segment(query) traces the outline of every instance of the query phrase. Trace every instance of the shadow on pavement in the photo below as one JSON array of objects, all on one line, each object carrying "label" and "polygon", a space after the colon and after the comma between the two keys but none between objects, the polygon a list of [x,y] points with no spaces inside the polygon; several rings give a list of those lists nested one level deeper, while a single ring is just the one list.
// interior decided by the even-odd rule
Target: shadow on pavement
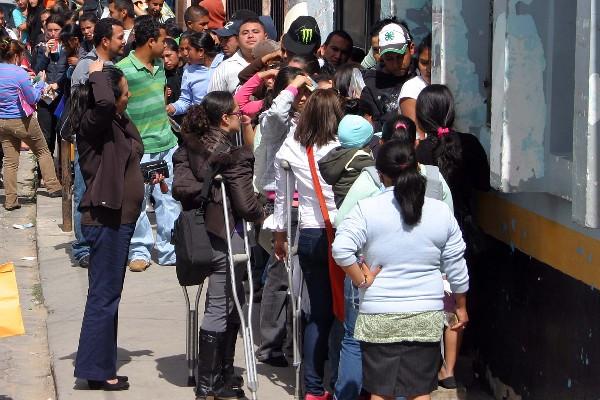
[{"label": "shadow on pavement", "polygon": [[175,355],[156,359],[156,369],[158,370],[160,378],[165,380],[173,385],[180,387],[187,387],[188,370],[187,369],[187,362],[184,354]]}]

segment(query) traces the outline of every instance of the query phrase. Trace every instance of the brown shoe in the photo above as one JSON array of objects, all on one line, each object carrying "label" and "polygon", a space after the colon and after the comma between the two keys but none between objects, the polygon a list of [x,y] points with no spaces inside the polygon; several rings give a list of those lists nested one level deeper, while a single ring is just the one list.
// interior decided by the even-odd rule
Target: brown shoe
[{"label": "brown shoe", "polygon": [[130,271],[135,272],[142,272],[146,270],[150,265],[150,262],[146,260],[140,259],[134,259],[136,260],[131,260],[129,263],[129,267]]}]

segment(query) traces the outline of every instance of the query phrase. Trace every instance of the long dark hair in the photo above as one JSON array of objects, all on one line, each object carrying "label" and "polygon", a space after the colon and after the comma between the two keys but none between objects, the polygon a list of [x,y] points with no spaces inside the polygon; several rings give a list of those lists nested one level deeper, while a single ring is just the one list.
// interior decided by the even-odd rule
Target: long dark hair
[{"label": "long dark hair", "polygon": [[342,97],[350,97],[349,91],[350,87],[351,79],[353,73],[353,69],[357,67],[353,64],[350,63],[339,66],[336,70],[334,76],[334,86],[338,91]]},{"label": "long dark hair", "polygon": [[274,82],[272,89],[267,92],[263,101],[263,106],[261,111],[268,110],[271,106],[274,100],[290,83],[296,76],[304,74],[303,70],[299,68],[286,66],[280,69]]},{"label": "long dark hair", "polygon": [[397,140],[414,146],[416,141],[416,127],[414,122],[408,117],[401,115],[397,115],[385,122],[382,128],[382,141],[386,142],[390,140]]},{"label": "long dark hair", "polygon": [[316,89],[307,101],[303,111],[300,116],[294,135],[294,139],[300,143],[303,147],[311,147],[314,145],[321,147],[325,145],[336,138],[338,125],[343,116],[341,104],[338,94],[333,89]]},{"label": "long dark hair", "polygon": [[[72,132],[76,135],[79,131],[81,122],[85,113],[90,109],[95,108],[95,101],[90,83],[87,81],[86,83],[76,86],[72,91],[70,98],[69,120]],[[105,65],[102,71],[108,78],[115,99],[118,99],[122,94],[119,84],[124,76],[123,72],[115,66],[111,66]]]},{"label": "long dark hair", "polygon": [[78,56],[79,47],[76,48],[71,48],[70,40],[74,38],[78,39],[79,46],[83,43],[83,35],[80,26],[74,23],[72,24],[66,24],[61,30],[59,38],[66,50],[67,50],[68,56]]},{"label": "long dark hair", "polygon": [[221,119],[223,115],[233,112],[236,105],[235,101],[231,93],[223,91],[215,91],[209,93],[205,96],[200,104],[191,106],[184,118],[181,125],[181,132],[183,137],[197,137],[203,145],[206,152],[210,153],[221,143],[230,143],[229,137],[226,133],[219,129]]},{"label": "long dark hair", "polygon": [[213,39],[211,34],[207,31],[203,32],[194,32],[188,37],[189,45],[195,49],[200,51],[202,48],[209,57],[213,57],[217,55],[219,51],[218,47]]},{"label": "long dark hair", "polygon": [[376,161],[376,167],[378,171],[395,181],[394,192],[394,196],[399,205],[403,222],[409,226],[413,226],[419,223],[421,219],[424,202],[426,186],[426,178],[419,172],[416,157],[414,145],[396,140],[391,140],[383,145],[379,151]]},{"label": "long dark hair", "polygon": [[452,188],[456,183],[463,167],[463,157],[461,144],[459,134],[452,129],[455,117],[454,99],[451,92],[445,85],[433,84],[422,90],[417,99],[416,110],[417,121],[420,127],[427,135],[427,139],[433,143],[433,157],[443,176]]}]

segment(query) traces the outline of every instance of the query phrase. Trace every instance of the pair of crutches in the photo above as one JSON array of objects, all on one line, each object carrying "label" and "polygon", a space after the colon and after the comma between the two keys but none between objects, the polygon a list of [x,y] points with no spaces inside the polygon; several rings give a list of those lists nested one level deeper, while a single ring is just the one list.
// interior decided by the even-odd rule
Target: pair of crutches
[{"label": "pair of crutches", "polygon": [[[288,247],[287,257],[284,262],[288,277],[288,291],[290,298],[290,302],[292,309],[293,358],[293,365],[295,369],[295,386],[294,399],[298,400],[301,399],[301,374],[302,358],[301,349],[302,297],[303,283],[302,272],[298,268],[299,278],[299,283],[297,293],[294,293],[293,270],[293,258],[297,253],[297,245],[293,245],[292,230],[292,209],[294,189],[291,184],[290,179],[291,170],[289,162],[282,160],[280,165],[284,172],[286,187],[285,199],[286,213],[286,232]],[[298,227],[299,225],[299,215],[298,217]]]},{"label": "pair of crutches", "polygon": [[[246,315],[244,313],[237,290],[236,279],[236,265],[245,263],[248,276],[251,277],[251,268],[250,249],[248,237],[248,223],[243,219],[243,231],[244,253],[240,254],[233,254],[226,193],[225,183],[222,175],[216,175],[213,180],[220,185],[223,206],[227,243],[227,249],[228,266],[230,273],[232,293],[236,309],[239,315],[241,326],[244,346],[247,381],[247,387],[251,394],[251,399],[257,400],[258,382],[254,349],[254,340],[251,327],[252,319],[254,289],[251,283],[249,287],[249,298]],[[197,364],[197,356],[199,348],[198,310],[203,284],[200,284],[197,290],[194,309],[190,308],[190,302],[187,287],[182,287],[188,311],[186,317],[187,328],[186,335],[186,357],[188,368],[188,386],[196,386],[195,371]]]}]

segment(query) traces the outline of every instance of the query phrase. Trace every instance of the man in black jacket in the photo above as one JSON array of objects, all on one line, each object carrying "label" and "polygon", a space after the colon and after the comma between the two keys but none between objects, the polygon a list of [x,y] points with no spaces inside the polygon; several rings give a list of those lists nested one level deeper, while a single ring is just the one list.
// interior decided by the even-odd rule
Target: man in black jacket
[{"label": "man in black jacket", "polygon": [[415,51],[415,47],[407,28],[398,24],[388,24],[379,32],[379,44],[382,64],[375,69],[365,71],[364,78],[366,86],[362,91],[361,99],[368,103],[373,113],[373,118],[377,128],[382,127],[386,114],[391,112],[396,113],[398,108],[398,99],[402,86],[406,81],[414,76],[414,67],[411,62]]}]

